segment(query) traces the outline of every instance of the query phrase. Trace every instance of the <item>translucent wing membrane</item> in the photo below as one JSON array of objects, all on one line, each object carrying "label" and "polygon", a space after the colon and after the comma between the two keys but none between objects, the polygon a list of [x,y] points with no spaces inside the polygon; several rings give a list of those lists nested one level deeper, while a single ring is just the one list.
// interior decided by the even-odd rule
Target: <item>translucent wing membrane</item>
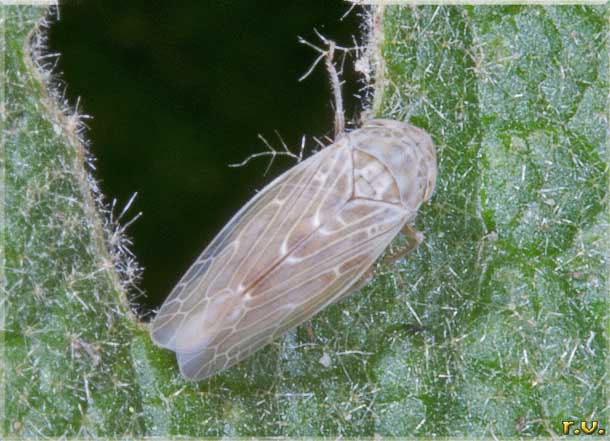
[{"label": "translucent wing membrane", "polygon": [[374,262],[414,212],[401,201],[401,194],[389,169],[368,152],[353,151],[354,140],[345,137],[293,168],[267,186],[241,210],[233,218],[195,262],[170,294],[152,325],[152,337],[156,343],[176,352],[181,371],[185,377],[196,380],[205,378],[242,360],[288,330],[308,319],[329,304],[344,296]]}]

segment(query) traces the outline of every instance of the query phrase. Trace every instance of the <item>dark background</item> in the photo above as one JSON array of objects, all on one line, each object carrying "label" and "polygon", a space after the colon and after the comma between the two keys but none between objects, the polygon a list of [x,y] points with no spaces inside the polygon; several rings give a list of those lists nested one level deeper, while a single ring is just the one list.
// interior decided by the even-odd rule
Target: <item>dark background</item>
[{"label": "dark background", "polygon": [[[297,41],[297,35],[320,45],[313,28],[344,46],[352,46],[352,36],[360,37],[361,10],[357,7],[341,20],[351,6],[341,0],[195,1],[155,2],[140,0],[119,1],[97,0],[61,4],[59,18],[50,28],[50,51],[61,54],[55,71],[64,84],[66,97],[73,106],[80,96],[79,110],[93,118],[86,120],[91,150],[96,159],[96,175],[108,203],[117,199],[116,216],[136,191],[138,195],[123,222],[143,211],[143,216],[127,229],[138,261],[145,270],[138,286],[146,293],[135,297],[142,315],[160,305],[176,282],[225,223],[261,187],[296,161],[278,158],[264,177],[269,158],[257,159],[243,167],[229,169],[228,164],[239,163],[249,155],[266,150],[256,134],[264,135],[275,148],[281,148],[275,129],[292,150],[298,153],[302,135],[307,135],[306,155],[316,148],[311,136],[332,136],[333,126],[332,99],[323,63],[303,83],[297,81],[319,54]],[[346,65],[344,94],[347,117],[353,119],[360,109],[354,95],[359,87],[351,64]]]}]

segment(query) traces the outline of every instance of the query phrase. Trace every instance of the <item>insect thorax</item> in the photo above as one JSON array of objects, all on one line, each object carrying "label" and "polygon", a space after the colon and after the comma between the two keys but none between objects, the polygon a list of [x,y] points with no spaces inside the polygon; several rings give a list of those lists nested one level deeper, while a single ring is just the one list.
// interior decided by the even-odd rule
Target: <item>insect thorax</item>
[{"label": "insect thorax", "polygon": [[353,152],[354,180],[354,196],[377,200],[400,205],[414,215],[422,203],[430,198],[434,188],[437,173],[434,147],[430,136],[423,130],[406,123],[392,120],[375,119],[366,123],[362,128],[346,134]]},{"label": "insect thorax", "polygon": [[400,195],[398,187],[395,180],[390,171],[387,167],[374,157],[359,150],[353,151],[353,159],[354,169],[353,173],[354,179],[354,198],[361,198],[372,199],[394,204],[400,204]]}]

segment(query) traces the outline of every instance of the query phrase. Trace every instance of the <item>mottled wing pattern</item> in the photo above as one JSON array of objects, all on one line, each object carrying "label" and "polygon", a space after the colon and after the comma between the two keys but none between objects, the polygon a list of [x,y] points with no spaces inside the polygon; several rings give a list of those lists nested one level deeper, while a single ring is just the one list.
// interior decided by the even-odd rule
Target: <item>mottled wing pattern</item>
[{"label": "mottled wing pattern", "polygon": [[176,352],[181,371],[187,378],[202,379],[245,358],[291,328],[301,323],[346,293],[382,252],[404,223],[407,214],[400,206],[371,199],[353,199],[353,175],[352,152],[348,145],[340,141],[293,168],[265,188],[233,218],[187,272],[165,302],[152,326],[152,336],[156,343]]}]

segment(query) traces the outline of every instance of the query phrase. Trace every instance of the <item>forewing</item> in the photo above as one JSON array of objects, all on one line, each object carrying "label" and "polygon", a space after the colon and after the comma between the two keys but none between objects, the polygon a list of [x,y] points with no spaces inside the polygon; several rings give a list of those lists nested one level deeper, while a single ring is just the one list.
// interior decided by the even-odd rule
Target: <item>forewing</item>
[{"label": "forewing", "polygon": [[157,344],[175,351],[182,372],[187,378],[202,379],[243,359],[287,330],[302,322],[342,295],[375,260],[404,223],[404,212],[398,206],[367,200],[351,200],[353,184],[351,152],[348,146],[339,141],[290,170],[267,186],[236,215],[201,255],[177,285],[161,308],[152,325],[152,337]]},{"label": "forewing", "polygon": [[398,207],[373,201],[353,201],[346,204],[335,220],[330,220],[304,241],[285,259],[255,285],[243,305],[243,311],[233,325],[224,327],[201,351],[179,353],[178,358],[182,372],[189,378],[201,379],[211,375],[244,359],[290,329],[305,321],[334,301],[343,296],[376,260],[399,230],[406,213]]},{"label": "forewing", "polygon": [[349,171],[349,154],[346,147],[336,143],[289,170],[266,187],[235,215],[189,269],[169,295],[152,324],[151,333],[153,340],[159,345],[178,352],[190,352],[203,350],[222,324],[235,319],[243,305],[243,297],[248,289],[252,286],[292,249],[313,231],[318,213],[333,213],[349,198],[351,186],[351,175]]}]

